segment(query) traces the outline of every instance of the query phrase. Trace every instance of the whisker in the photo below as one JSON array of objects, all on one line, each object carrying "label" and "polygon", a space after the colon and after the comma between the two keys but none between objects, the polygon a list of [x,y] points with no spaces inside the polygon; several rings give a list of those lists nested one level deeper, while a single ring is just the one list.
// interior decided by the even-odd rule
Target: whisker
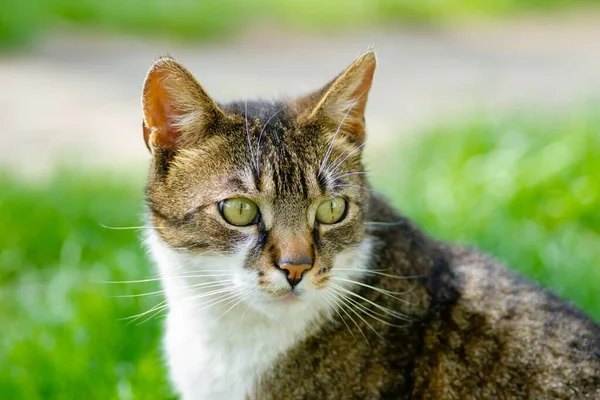
[{"label": "whisker", "polygon": [[145,225],[135,226],[112,226],[104,224],[99,222],[98,225],[103,228],[105,229],[114,230],[142,230],[140,231],[147,230],[155,230],[159,231],[163,228],[156,226]]},{"label": "whisker", "polygon": [[324,167],[329,159],[330,156],[333,149],[333,146],[342,126],[350,112],[360,99],[368,90],[365,90],[357,97],[343,117],[336,131],[333,136],[329,146],[322,162],[318,170],[318,175],[321,175]]},{"label": "whisker", "polygon": [[[330,306],[337,314],[340,318],[340,319],[346,327],[351,335],[354,339],[356,341],[358,340],[357,339],[343,317],[340,313],[337,308],[340,307],[338,304],[333,304],[338,302],[334,299],[333,295],[329,296],[324,296],[324,298]],[[328,295],[330,294],[324,291],[324,295]]]},{"label": "whisker", "polygon": [[163,301],[152,307],[148,310],[146,311],[132,316],[126,317],[120,319],[118,319],[122,321],[126,320],[130,320],[129,323],[133,323],[134,322],[138,319],[156,310],[157,309],[161,309],[167,307],[167,300],[163,300]]},{"label": "whisker", "polygon": [[164,280],[178,279],[195,278],[218,277],[224,277],[236,275],[233,272],[228,274],[201,274],[172,276],[168,276],[136,280],[122,281],[98,281],[98,283],[109,284],[122,284],[143,283],[154,282]]},{"label": "whisker", "polygon": [[195,278],[214,277],[226,277],[233,276],[236,274],[232,272],[228,273],[205,274],[199,274],[197,273],[202,271],[198,271],[198,272],[190,274],[191,275],[182,275],[170,276],[162,277],[162,279],[166,279],[187,278]]},{"label": "whisker", "polygon": [[339,305],[339,309],[346,315],[347,315],[357,328],[365,340],[368,346],[370,347],[370,344],[366,336],[363,331],[360,327],[359,325],[349,313],[345,310],[343,306],[345,304],[339,304],[339,303],[335,297],[334,298]]},{"label": "whisker", "polygon": [[366,141],[355,148],[349,153],[338,163],[337,163],[333,169],[329,171],[330,174],[334,174],[344,161],[345,161],[353,154],[357,151],[361,149],[362,147],[366,145]]},{"label": "whisker", "polygon": [[378,288],[377,287],[360,282],[340,277],[332,276],[331,280],[332,279],[340,281],[348,282],[354,284],[365,287],[370,289],[388,296],[396,300],[403,302],[407,304],[408,302],[393,295],[400,295],[405,294],[411,291],[400,292],[396,292]]},{"label": "whisker", "polygon": [[163,307],[161,307],[158,309],[152,314],[145,319],[139,322],[136,326],[139,326],[149,321],[157,316],[168,308],[168,303]]},{"label": "whisker", "polygon": [[341,175],[333,176],[332,178],[333,182],[335,182],[345,177],[356,175],[367,175],[367,172],[365,171],[355,171],[353,172],[345,173]]},{"label": "whisker", "polygon": [[214,273],[235,274],[235,272],[230,270],[231,269],[207,269],[203,268],[197,269],[188,269],[186,265],[181,265],[178,269],[186,268],[185,274],[186,273],[196,273],[207,272]]},{"label": "whisker", "polygon": [[198,287],[202,287],[212,285],[221,285],[233,283],[236,280],[230,279],[226,280],[221,280],[209,282],[205,282],[196,284],[188,285],[190,286],[185,286],[184,289],[194,288]]},{"label": "whisker", "polygon": [[357,307],[360,311],[369,316],[386,325],[394,327],[399,327],[403,328],[407,325],[400,325],[391,323],[380,318],[390,318],[389,315],[382,314],[380,311],[371,310],[356,300],[353,299],[348,296],[345,296],[346,299]]},{"label": "whisker", "polygon": [[332,289],[335,288],[344,292],[350,295],[358,298],[365,301],[370,304],[376,307],[382,311],[397,318],[408,321],[412,321],[413,319],[403,314],[387,308],[378,304],[339,285],[332,283],[331,285]]},{"label": "whisker", "polygon": [[231,299],[236,297],[240,294],[236,290],[234,294],[228,293],[224,294],[221,296],[206,303],[203,303],[203,306],[194,310],[195,312],[199,312],[215,305]]},{"label": "whisker", "polygon": [[121,281],[97,281],[98,283],[107,284],[123,284],[142,283],[153,282],[160,281],[161,280],[160,276],[155,278],[150,278],[137,280]]},{"label": "whisker", "polygon": [[244,312],[241,318],[241,320],[242,322],[244,318],[251,306],[253,305],[257,298],[256,293],[255,295],[253,291],[253,296],[249,303],[248,304],[245,311]]},{"label": "whisker", "polygon": [[[208,301],[205,305],[209,306],[233,297],[239,295],[239,293],[234,293],[232,297],[231,293],[237,291],[234,289],[227,288],[225,289],[219,289],[186,298],[181,300],[186,302],[193,301],[206,297],[220,295]],[[152,314],[137,325],[139,325],[148,321],[170,306],[167,300],[163,300],[163,301],[144,312],[128,317],[123,318],[120,320],[129,320],[129,324],[134,322],[143,317],[149,314]],[[206,307],[202,307],[200,310],[204,309]]]},{"label": "whisker", "polygon": [[180,277],[188,278],[205,277],[209,278],[224,277],[230,277],[235,276],[235,272],[226,270],[215,270],[193,269],[188,269],[187,267],[183,267],[177,270],[182,274],[177,276],[177,274],[173,275],[165,276],[165,278]]},{"label": "whisker", "polygon": [[248,121],[247,114],[247,100],[245,100],[244,107],[244,115],[245,119],[246,133],[248,145],[250,151],[251,159],[255,159],[253,148],[250,137]]},{"label": "whisker", "polygon": [[249,298],[253,291],[249,290],[248,291],[241,294],[238,293],[237,301],[229,308],[224,312],[215,320],[219,320],[230,311],[243,301],[248,298]]},{"label": "whisker", "polygon": [[229,288],[226,288],[222,289],[218,289],[192,296],[193,297],[187,298],[190,300],[189,301],[202,299],[203,298],[213,296],[216,294],[227,293],[231,293],[231,292],[236,289]]},{"label": "whisker", "polygon": [[118,295],[112,296],[110,297],[117,298],[128,298],[143,297],[156,295],[165,293],[164,292],[164,290],[158,290],[160,291],[156,291],[150,292],[137,294],[123,295]]},{"label": "whisker", "polygon": [[152,229],[152,227],[146,226],[111,226],[101,223],[98,224],[103,228],[113,230],[137,230]]},{"label": "whisker", "polygon": [[400,220],[398,221],[392,221],[388,222],[384,221],[366,221],[365,224],[368,228],[374,227],[372,228],[383,227],[383,228],[392,227],[406,225],[408,221],[404,220]]},{"label": "whisker", "polygon": [[[217,286],[222,286],[234,282],[234,280],[227,280],[223,281],[219,281],[207,282],[196,284],[191,285],[180,288],[186,290],[190,290],[194,288],[201,288],[205,289],[210,288]],[[164,289],[162,290],[138,294],[122,295],[111,296],[117,298],[129,298],[150,296],[164,293],[165,291]]]},{"label": "whisker", "polygon": [[349,304],[346,299],[346,296],[341,295],[340,298],[341,301],[348,306],[349,310],[351,311],[367,325],[374,333],[382,339],[384,339],[384,337],[370,324],[358,313],[356,312],[352,306],[352,304]]},{"label": "whisker", "polygon": [[368,187],[354,184],[337,184],[336,183],[335,188],[348,187],[354,187],[359,189],[360,190],[369,190],[369,188]]},{"label": "whisker", "polygon": [[[205,308],[217,303],[216,302],[226,301],[224,300],[230,299],[238,294],[239,289],[230,289],[228,290],[222,290],[221,293],[216,293],[217,291],[210,292],[210,295],[214,296],[215,294],[219,295],[215,297],[206,301],[203,301],[198,305],[203,306],[198,309],[196,306],[195,311],[199,312]],[[189,302],[194,301],[207,296],[193,296],[177,300],[175,303]]]},{"label": "whisker", "polygon": [[363,269],[341,268],[336,268],[332,269],[333,274],[337,271],[349,271],[361,273],[377,275],[389,277],[395,279],[406,280],[411,279],[415,279],[424,278],[426,275],[411,275],[405,276],[395,275],[379,272],[377,270]]}]

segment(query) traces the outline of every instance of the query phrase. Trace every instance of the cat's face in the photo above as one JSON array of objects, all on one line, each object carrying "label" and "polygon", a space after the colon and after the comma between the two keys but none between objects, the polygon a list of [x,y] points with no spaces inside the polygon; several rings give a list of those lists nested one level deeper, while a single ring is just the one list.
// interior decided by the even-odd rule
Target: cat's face
[{"label": "cat's face", "polygon": [[187,71],[172,59],[160,59],[149,72],[144,89],[144,131],[146,142],[153,154],[153,163],[148,186],[150,221],[162,243],[176,255],[180,268],[173,274],[186,275],[201,289],[207,278],[245,294],[250,306],[260,309],[307,304],[331,284],[332,268],[342,271],[350,264],[363,238],[369,191],[361,160],[365,132],[363,115],[375,65],[374,53],[368,52],[361,57],[343,73],[321,90],[305,97],[281,102],[241,102],[220,106],[213,102]]}]

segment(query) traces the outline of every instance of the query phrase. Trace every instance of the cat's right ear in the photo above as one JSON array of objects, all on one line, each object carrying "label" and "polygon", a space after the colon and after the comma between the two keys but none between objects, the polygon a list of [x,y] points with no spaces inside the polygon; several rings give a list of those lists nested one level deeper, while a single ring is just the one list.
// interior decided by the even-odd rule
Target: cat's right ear
[{"label": "cat's right ear", "polygon": [[299,121],[320,119],[329,125],[331,131],[339,131],[356,143],[363,143],[365,139],[365,111],[368,97],[377,63],[377,59],[374,50],[368,50],[357,58],[349,67],[323,88],[298,100],[298,107],[307,109],[300,116]]},{"label": "cat's right ear", "polygon": [[156,61],[148,71],[144,84],[142,96],[143,118],[143,129],[144,139],[148,148],[153,152],[158,148],[166,150],[173,150],[191,143],[201,137],[206,132],[206,128],[210,123],[223,116],[223,112],[207,94],[191,73],[174,59],[165,57]]}]

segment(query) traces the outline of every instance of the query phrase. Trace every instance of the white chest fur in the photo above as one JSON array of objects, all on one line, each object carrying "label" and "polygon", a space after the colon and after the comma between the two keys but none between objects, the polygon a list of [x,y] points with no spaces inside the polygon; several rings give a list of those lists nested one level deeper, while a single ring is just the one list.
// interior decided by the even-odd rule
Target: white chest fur
[{"label": "white chest fur", "polygon": [[[209,399],[244,399],[247,394],[252,392],[254,386],[263,372],[272,367],[278,356],[300,341],[306,334],[310,325],[322,315],[331,315],[331,303],[325,296],[314,296],[292,309],[281,308],[275,317],[266,315],[251,307],[252,297],[232,308],[229,301],[207,307],[206,299],[210,297],[203,297],[207,291],[196,287],[191,294],[188,287],[192,284],[188,278],[194,275],[194,271],[218,271],[239,269],[242,264],[239,257],[197,257],[192,258],[172,250],[161,241],[156,234],[151,234],[148,242],[153,256],[158,264],[169,306],[164,345],[172,383],[184,400]],[[370,253],[370,243],[367,239],[356,252],[338,257],[336,265],[340,264],[345,269],[364,269]]]},{"label": "white chest fur", "polygon": [[180,391],[184,399],[243,399],[246,394],[250,393],[260,374],[270,367],[278,356],[296,342],[303,333],[304,325],[297,323],[289,324],[290,320],[268,324],[252,311],[253,317],[246,315],[242,321],[243,312],[234,312],[217,322],[195,316],[174,309],[168,316],[165,346],[172,379],[175,385]]}]

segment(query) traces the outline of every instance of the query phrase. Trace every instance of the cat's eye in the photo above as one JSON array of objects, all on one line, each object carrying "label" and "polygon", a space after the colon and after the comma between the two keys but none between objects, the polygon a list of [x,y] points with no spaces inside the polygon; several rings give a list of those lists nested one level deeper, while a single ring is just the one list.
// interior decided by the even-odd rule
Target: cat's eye
[{"label": "cat's eye", "polygon": [[236,226],[246,226],[257,222],[259,214],[258,211],[258,206],[252,201],[246,198],[240,197],[236,197],[219,202],[219,209],[223,218],[229,223]]},{"label": "cat's eye", "polygon": [[330,199],[329,199],[319,205],[317,209],[316,216],[317,221],[324,224],[332,224],[340,222],[345,216],[347,207],[345,199],[341,197],[335,197]]}]

